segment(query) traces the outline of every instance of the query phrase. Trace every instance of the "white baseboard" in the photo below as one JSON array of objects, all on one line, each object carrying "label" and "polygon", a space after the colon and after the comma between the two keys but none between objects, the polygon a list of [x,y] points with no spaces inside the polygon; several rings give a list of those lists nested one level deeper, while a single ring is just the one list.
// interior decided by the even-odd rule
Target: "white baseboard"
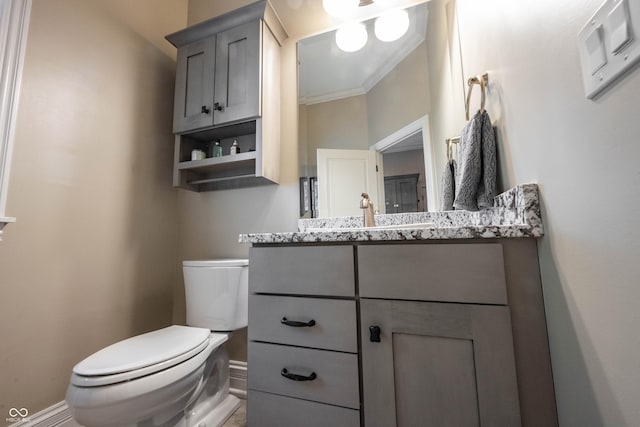
[{"label": "white baseboard", "polygon": [[240,361],[230,360],[229,364],[230,370],[230,393],[242,399],[247,399],[247,363]]},{"label": "white baseboard", "polygon": [[[80,427],[72,418],[66,401],[62,401],[33,415],[29,415],[21,420],[9,426],[13,427]],[[247,395],[247,363],[245,362],[230,360],[229,366],[230,368],[230,393],[242,399],[246,399]]]}]

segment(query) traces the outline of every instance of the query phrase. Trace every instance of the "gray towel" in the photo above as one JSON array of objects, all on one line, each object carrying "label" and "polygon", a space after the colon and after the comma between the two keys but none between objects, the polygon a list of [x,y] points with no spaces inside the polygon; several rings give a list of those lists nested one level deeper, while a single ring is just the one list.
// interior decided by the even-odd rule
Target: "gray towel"
[{"label": "gray towel", "polygon": [[486,111],[478,111],[463,129],[458,149],[458,165],[455,190],[455,200],[453,205],[456,209],[469,210],[476,210],[492,206],[496,191],[496,150],[495,137],[489,116]]},{"label": "gray towel", "polygon": [[456,164],[455,160],[451,159],[447,163],[443,172],[442,179],[442,187],[440,205],[440,210],[445,211],[449,211],[454,209],[453,204],[455,196],[455,184]]}]

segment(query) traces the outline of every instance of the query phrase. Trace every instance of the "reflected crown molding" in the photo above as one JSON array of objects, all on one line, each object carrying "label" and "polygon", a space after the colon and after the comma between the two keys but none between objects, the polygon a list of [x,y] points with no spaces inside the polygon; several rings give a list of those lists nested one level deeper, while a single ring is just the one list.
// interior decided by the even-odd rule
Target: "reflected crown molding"
[{"label": "reflected crown molding", "polygon": [[[427,23],[429,14],[426,4],[410,10],[411,27],[407,34],[397,41],[387,43],[371,39],[364,48],[357,52],[350,53],[339,51],[335,45],[335,32],[329,32],[299,41],[300,80],[299,85],[299,104],[310,105],[336,100],[352,96],[366,94],[421,44],[426,40]],[[366,21],[367,32],[373,32],[374,21]]]}]

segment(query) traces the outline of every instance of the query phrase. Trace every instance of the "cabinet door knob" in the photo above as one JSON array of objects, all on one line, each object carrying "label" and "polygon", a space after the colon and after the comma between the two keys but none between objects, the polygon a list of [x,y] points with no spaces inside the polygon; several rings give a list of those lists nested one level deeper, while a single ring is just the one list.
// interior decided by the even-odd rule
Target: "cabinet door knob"
[{"label": "cabinet door knob", "polygon": [[285,316],[281,319],[281,323],[288,326],[293,327],[311,327],[315,325],[317,323],[313,319],[307,322],[295,321],[288,320]]},{"label": "cabinet door knob", "polygon": [[315,372],[313,372],[308,376],[306,376],[298,374],[289,373],[287,369],[283,368],[281,372],[281,375],[286,378],[290,380],[297,381],[311,381],[316,380],[317,376]]},{"label": "cabinet door knob", "polygon": [[214,105],[214,110],[218,111],[222,111],[224,110],[224,106],[217,102],[215,102]]},{"label": "cabinet door knob", "polygon": [[370,341],[373,342],[381,342],[381,340],[380,336],[381,330],[379,326],[374,325],[369,327],[370,337]]},{"label": "cabinet door knob", "polygon": [[205,105],[204,104],[201,108],[201,112],[204,114],[208,114],[210,113],[210,109]]}]

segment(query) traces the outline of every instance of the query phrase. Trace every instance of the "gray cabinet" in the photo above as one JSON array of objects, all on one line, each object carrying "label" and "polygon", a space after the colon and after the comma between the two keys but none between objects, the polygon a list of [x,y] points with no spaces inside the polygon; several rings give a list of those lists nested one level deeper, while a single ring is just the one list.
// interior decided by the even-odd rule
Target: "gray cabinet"
[{"label": "gray cabinet", "polygon": [[354,427],[360,425],[360,407],[358,337],[353,246],[251,247],[249,269],[248,390],[248,425],[252,427],[273,426],[333,426]]},{"label": "gray cabinet", "polygon": [[261,21],[257,19],[253,21],[188,44],[178,48],[174,102],[174,120],[173,131],[177,134],[187,133],[198,129],[231,122],[258,118],[260,114],[260,81]]},{"label": "gray cabinet", "polygon": [[[445,427],[474,426],[520,426],[520,418],[516,374],[509,311],[507,307],[482,305],[363,299],[361,303],[362,375],[364,410],[364,422],[367,427],[410,426],[419,425]],[[373,336],[370,328],[379,328],[379,342]]]},{"label": "gray cabinet", "polygon": [[[449,242],[379,243],[256,246],[250,249],[248,389],[248,419],[250,427],[316,425],[357,426],[502,426],[550,427],[558,426],[535,239],[482,240]],[[282,368],[304,377],[309,381],[291,381],[282,375]],[[314,416],[301,425],[302,410]],[[297,327],[287,326],[285,321],[294,322]]]},{"label": "gray cabinet", "polygon": [[499,243],[477,244],[457,243],[442,245],[379,245],[363,246],[358,249],[359,285],[362,299],[360,305],[362,348],[362,376],[364,407],[365,426],[412,426],[418,423],[443,427],[474,426],[520,426],[520,414],[510,314],[508,307],[502,247]]},{"label": "gray cabinet", "polygon": [[[274,15],[268,12],[270,6],[264,1],[259,1],[167,36],[168,40],[178,48],[174,105],[174,118],[175,148],[173,186],[196,191],[216,190],[277,183],[279,179],[280,107],[280,83],[279,56],[280,42],[286,36],[277,20],[266,18]],[[216,141],[220,142],[223,156],[213,158],[213,147]],[[193,160],[191,154],[193,150],[205,151],[206,158]],[[240,154],[230,155],[230,148],[235,141],[239,147]]]}]

